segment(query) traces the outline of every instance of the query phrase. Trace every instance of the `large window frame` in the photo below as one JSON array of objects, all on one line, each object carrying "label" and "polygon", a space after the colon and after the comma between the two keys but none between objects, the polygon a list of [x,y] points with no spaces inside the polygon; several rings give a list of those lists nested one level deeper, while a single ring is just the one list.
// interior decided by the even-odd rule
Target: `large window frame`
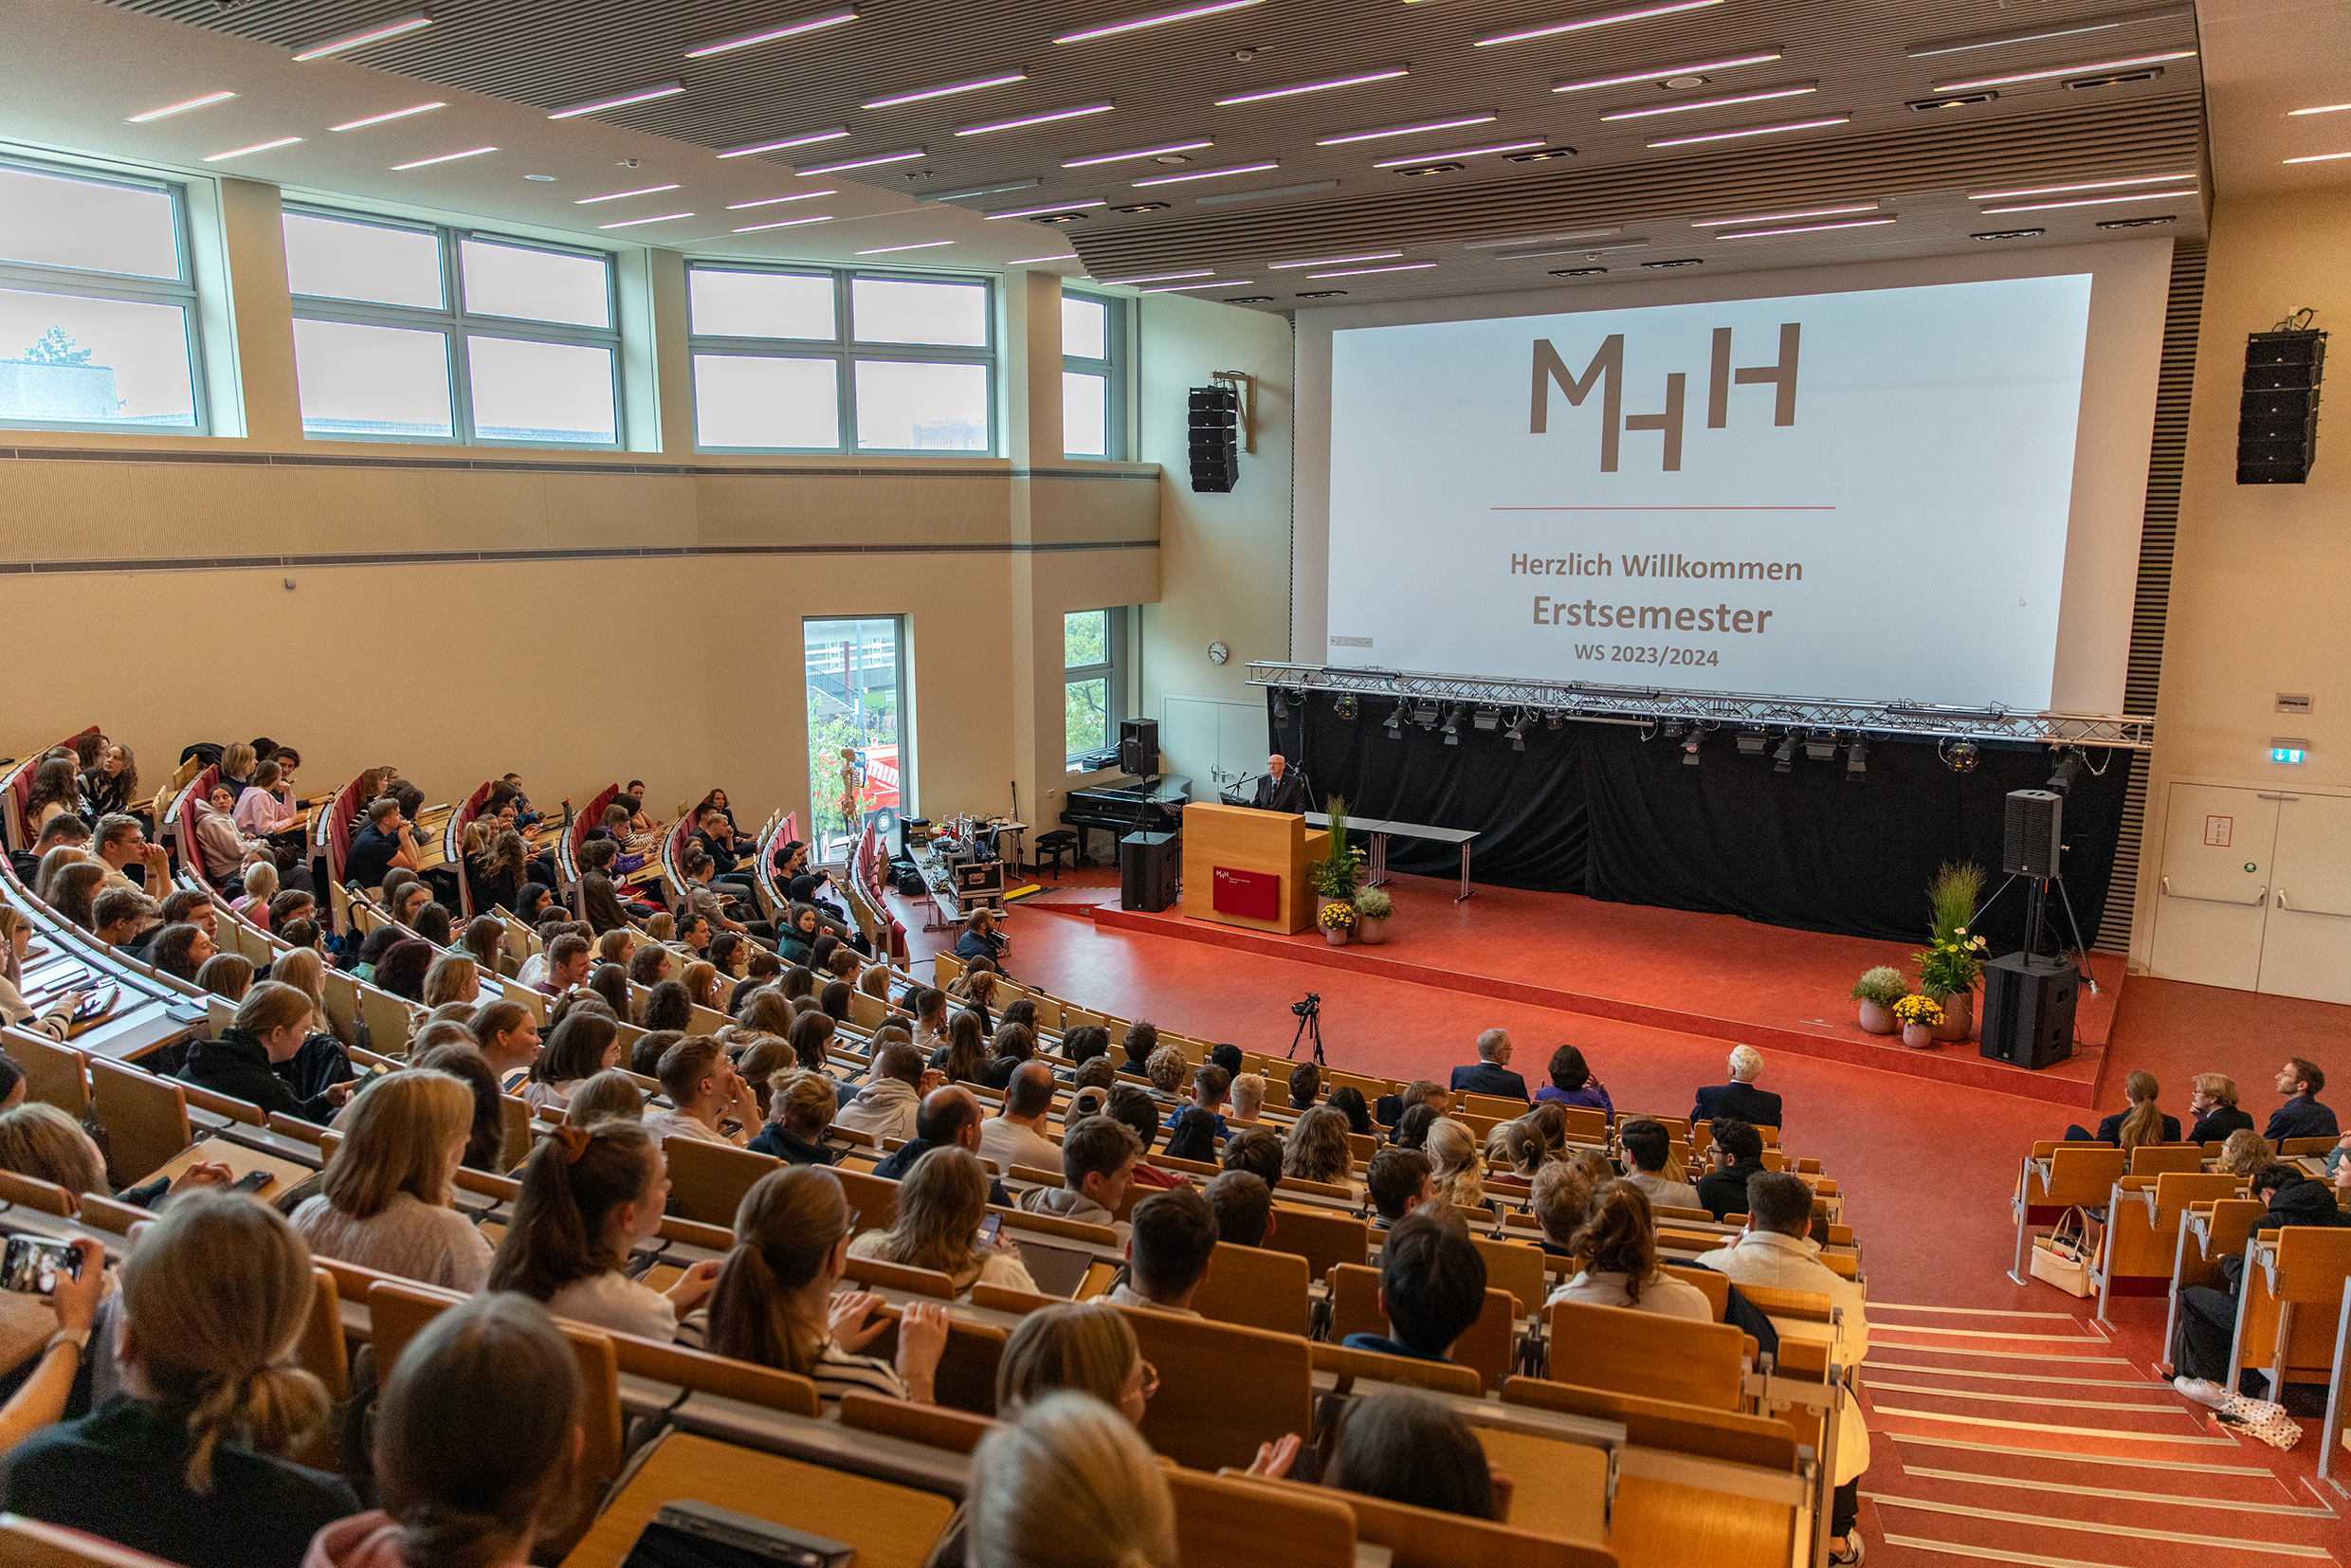
[{"label": "large window frame", "polygon": [[[918,815],[910,712],[912,690],[908,615],[885,611],[878,614],[829,613],[802,616],[802,702],[809,717],[808,780],[810,813],[807,837],[812,861],[822,865],[841,858],[859,834],[866,819],[873,819],[890,844],[896,843],[896,820]],[[868,745],[895,745],[898,775],[895,804],[867,804],[855,823],[828,822],[835,788],[840,781],[839,759],[833,749],[840,738],[819,736],[819,697],[810,677],[808,653],[811,628],[822,625],[863,625],[889,622],[893,663],[890,709],[886,726],[895,738],[873,738]],[[846,669],[838,678],[844,695],[830,699],[834,706],[861,709],[860,694],[870,688],[861,682],[855,695],[847,692]],[[867,775],[868,801],[884,800],[890,793],[883,779]]]},{"label": "large window frame", "polygon": [[1126,301],[1119,298],[1064,286],[1063,297],[1102,305],[1105,309],[1104,357],[1099,359],[1068,354],[1065,345],[1063,367],[1065,376],[1072,374],[1097,375],[1104,378],[1104,450],[1099,454],[1064,452],[1064,458],[1084,461],[1125,461],[1127,405],[1125,381],[1126,353]]},{"label": "large window frame", "polygon": [[46,177],[162,193],[171,203],[177,280],[168,280],[0,259],[0,288],[181,308],[189,368],[192,424],[162,425],[127,421],[0,418],[0,428],[119,433],[143,430],[173,435],[209,436],[212,433],[186,188],[182,182],[9,155],[0,157],[0,168]]},{"label": "large window frame", "polygon": [[[1064,618],[1065,681],[1065,762],[1069,771],[1081,771],[1081,759],[1117,749],[1119,724],[1128,716],[1127,684],[1129,627],[1128,606],[1114,606],[1066,611]],[[1102,744],[1096,748],[1072,746],[1066,720],[1069,688],[1102,683],[1105,691]],[[1100,662],[1073,665],[1066,663],[1067,625],[1072,617],[1098,614],[1104,616],[1103,657]]]},{"label": "large window frame", "polygon": [[[308,440],[599,450],[627,449],[629,437],[624,392],[619,273],[613,253],[592,246],[554,243],[469,227],[446,226],[327,206],[289,202],[282,208],[286,214],[436,237],[444,304],[436,309],[292,293],[294,319],[444,334],[447,340],[452,434],[304,431]],[[469,339],[476,337],[609,350],[614,430],[611,441],[567,441],[546,438],[484,437],[476,430]],[[605,268],[608,326],[600,328],[468,311],[465,299],[462,246],[466,241],[599,262]]]},{"label": "large window frame", "polygon": [[[977,457],[1001,455],[1001,433],[998,413],[1001,347],[995,285],[992,278],[966,274],[744,262],[688,258],[688,363],[702,356],[770,359],[829,360],[835,365],[838,442],[829,447],[716,446],[702,443],[699,406],[693,410],[696,452],[748,454],[843,455],[929,452]],[[986,373],[987,442],[983,449],[859,446],[855,370],[860,362],[980,365]],[[693,330],[690,319],[693,271],[829,278],[832,283],[834,335],[829,338],[793,338],[704,334]],[[983,288],[987,341],[982,345],[923,345],[866,341],[856,337],[852,288],[859,279],[909,283],[927,283]]]}]

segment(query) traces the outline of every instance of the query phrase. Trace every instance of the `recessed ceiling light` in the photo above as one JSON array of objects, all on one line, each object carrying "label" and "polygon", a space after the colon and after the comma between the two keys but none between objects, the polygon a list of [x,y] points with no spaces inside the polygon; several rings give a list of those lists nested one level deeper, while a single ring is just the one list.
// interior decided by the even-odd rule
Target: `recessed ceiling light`
[{"label": "recessed ceiling light", "polygon": [[918,147],[876,155],[871,155],[847,159],[808,166],[794,166],[794,174],[802,177],[920,158],[927,155],[926,148]]},{"label": "recessed ceiling light", "polygon": [[1066,160],[1060,166],[1066,168],[1086,167],[1113,162],[1162,157],[1167,155],[1185,153],[1212,148],[1214,144],[1212,139],[1203,138],[1093,155]]},{"label": "recessed ceiling light", "polygon": [[2184,190],[2144,192],[2073,199],[2063,201],[1985,208],[1985,214],[2045,210],[2147,200],[2175,200],[2194,198],[2197,193],[2196,188],[2191,187]]},{"label": "recessed ceiling light", "polygon": [[[1216,106],[1233,106],[1308,93],[1395,79],[1409,74],[1409,66],[1398,66],[1345,77],[1287,85],[1230,96],[1215,100]],[[1702,0],[1708,5],[1719,0]]]},{"label": "recessed ceiling light", "polygon": [[1825,208],[1777,211],[1735,217],[1712,218],[1693,221],[1690,227],[1702,228],[1755,223],[1769,223],[1847,215],[1878,210],[1878,203],[1868,202]]},{"label": "recessed ceiling light", "polygon": [[929,203],[960,200],[1035,188],[1043,183],[1042,176],[1026,176],[996,181],[986,184],[945,191],[923,191],[914,196],[915,201]]},{"label": "recessed ceiling light", "polygon": [[1522,151],[1543,146],[1544,138],[1539,137],[1504,143],[1483,145],[1478,147],[1420,155],[1416,156],[1383,160],[1375,164],[1376,168],[1395,168],[1425,163],[1434,159],[1455,159]]},{"label": "recessed ceiling light", "polygon": [[1673,260],[1646,262],[1639,264],[1644,269],[1670,269],[1704,264],[1704,258],[1684,258]]},{"label": "recessed ceiling light", "polygon": [[1528,163],[1559,159],[1576,155],[1576,149],[1567,146],[1556,146],[1524,153],[1510,155],[1506,160],[1516,163]]},{"label": "recessed ceiling light", "polygon": [[1414,163],[1410,166],[1396,168],[1394,173],[1403,177],[1420,177],[1461,171],[1467,166],[1459,161],[1442,161],[1433,163]]},{"label": "recessed ceiling light", "polygon": [[1953,110],[1997,100],[1999,95],[1996,90],[1985,89],[1969,93],[1948,94],[1923,99],[1907,100],[1904,106],[1914,112],[1926,112]]},{"label": "recessed ceiling light", "polygon": [[681,211],[666,214],[628,219],[599,225],[600,229],[611,229],[646,224],[670,221],[697,216],[693,211]]},{"label": "recessed ceiling light", "polygon": [[2137,24],[2194,17],[2192,7],[2178,6],[2123,15],[2057,24],[1968,39],[1938,41],[1906,49],[1906,57],[1914,59],[2097,32]]},{"label": "recessed ceiling light", "polygon": [[2087,191],[2110,190],[2138,185],[2169,184],[2194,179],[2193,171],[2160,175],[2140,176],[2028,188],[2020,188],[1969,194],[1968,200],[1982,201],[2033,196],[2069,194]]},{"label": "recessed ceiling light", "polygon": [[2287,158],[2282,161],[2287,164],[2302,164],[2338,160],[2351,156],[2351,153],[2332,153],[2324,155],[2313,155]]},{"label": "recessed ceiling light", "polygon": [[1461,118],[1365,131],[1348,133],[1321,138],[1315,145],[1329,146],[1489,123],[1498,119],[1498,114],[1485,113]]},{"label": "recessed ceiling light", "polygon": [[1492,46],[1701,9],[1722,3],[1722,0],[1665,0],[1663,3],[1630,9],[1572,18],[1475,41],[1475,47]]},{"label": "recessed ceiling light", "polygon": [[2140,56],[2078,64],[1964,81],[1934,83],[1932,90],[1938,94],[2087,75],[2101,72],[2121,70],[2195,57],[2198,51],[2191,47]]},{"label": "recessed ceiling light", "polygon": [[717,155],[723,160],[845,137],[851,134],[847,127],[835,127],[820,131],[750,144],[720,152]]},{"label": "recessed ceiling light", "polygon": [[953,134],[958,137],[968,137],[1090,116],[1110,111],[1116,106],[1108,101],[1089,105],[1031,115],[957,129]]},{"label": "recessed ceiling light", "polygon": [[1536,245],[1607,238],[1623,232],[1620,225],[1537,235],[1467,242],[1463,248],[1473,250],[1504,248]]},{"label": "recessed ceiling light", "polygon": [[2288,118],[2299,117],[2351,111],[2351,103],[2344,103],[2303,108],[2288,111]]},{"label": "recessed ceiling light", "polygon": [[1435,263],[1421,263],[1370,267],[1355,268],[1308,274],[1309,279],[1315,281],[1332,278],[1427,269],[1435,266]]},{"label": "recessed ceiling light", "polygon": [[205,156],[202,161],[217,162],[298,143],[304,139],[300,137],[286,137]]},{"label": "recessed ceiling light", "polygon": [[228,100],[238,96],[235,92],[224,90],[128,117],[126,122],[136,124],[151,122]]},{"label": "recessed ceiling light", "polygon": [[858,250],[855,254],[864,255],[883,254],[941,246],[957,243],[952,240],[938,240],[927,242],[920,242]]},{"label": "recessed ceiling light", "polygon": [[562,119],[598,113],[684,93],[685,88],[682,80],[674,80],[568,105],[547,113],[548,119]]},{"label": "recessed ceiling light", "polygon": [[1053,41],[1057,44],[1071,44],[1143,28],[1241,9],[1259,4],[1263,0],[1207,0],[1207,2],[1168,11],[1155,12],[1112,22],[1057,36]]},{"label": "recessed ceiling light", "polygon": [[837,194],[836,191],[824,190],[800,192],[728,205],[727,210],[741,210],[800,200],[823,197]]},{"label": "recessed ceiling light", "polygon": [[447,106],[443,101],[431,101],[361,119],[329,127],[334,132],[352,131],[403,119]]},{"label": "recessed ceiling light", "polygon": [[1154,176],[1130,182],[1135,188],[1155,187],[1176,183],[1274,170],[1281,167],[1276,159],[1255,163],[1176,174]]},{"label": "recessed ceiling light", "polygon": [[1403,252],[1399,249],[1370,253],[1364,253],[1303,261],[1293,261],[1269,264],[1270,268],[1276,270],[1291,269],[1385,260],[1400,257]]},{"label": "recessed ceiling light", "polygon": [[1783,57],[1779,51],[1768,51],[1668,67],[1651,71],[1561,82],[1551,89],[1554,93],[1566,93],[1662,81],[1702,73],[1777,61]]},{"label": "recessed ceiling light", "polygon": [[856,20],[859,13],[852,8],[843,8],[777,26],[702,45],[684,51],[686,58],[703,58]]},{"label": "recessed ceiling light", "polygon": [[1250,304],[1271,302],[1275,297],[1267,295],[1251,295],[1226,298],[1222,302],[1233,304]]},{"label": "recessed ceiling light", "polygon": [[1071,198],[1048,205],[982,213],[983,217],[990,221],[1001,219],[1019,218],[1102,207],[1107,204],[1102,198]]},{"label": "recessed ceiling light", "polygon": [[1603,266],[1588,266],[1588,267],[1558,269],[1552,270],[1549,275],[1556,277],[1583,277],[1600,275],[1605,275],[1608,269]]},{"label": "recessed ceiling light", "polygon": [[1996,241],[2014,240],[2037,237],[2046,233],[2046,229],[2041,228],[2030,228],[1972,233],[1970,237],[1977,241]]},{"label": "recessed ceiling light", "polygon": [[494,153],[500,150],[492,145],[416,160],[392,167],[394,173],[448,162]]},{"label": "recessed ceiling light", "polygon": [[1078,258],[1066,254],[1062,254],[1012,260],[1003,264],[1010,265],[1020,265],[1074,262]]},{"label": "recessed ceiling light", "polygon": [[2159,65],[2142,68],[2065,80],[2059,84],[2066,91],[2087,90],[2107,86],[2150,82],[2160,79],[2165,74],[2166,67]]},{"label": "recessed ceiling light", "polygon": [[1604,113],[1598,117],[1602,121],[1614,121],[1807,95],[1817,91],[1817,83],[1806,83],[1733,95],[1682,100],[1669,103],[1631,108]]},{"label": "recessed ceiling light", "polygon": [[1302,300],[1316,300],[1346,296],[1347,290],[1333,290],[1304,291],[1298,293],[1295,297]]},{"label": "recessed ceiling light", "polygon": [[749,233],[788,227],[802,226],[832,221],[831,216],[820,214],[784,220],[779,220],[739,228],[732,230],[737,233]]},{"label": "recessed ceiling light", "polygon": [[557,177],[552,174],[538,173],[528,173],[521,177],[530,182],[550,183],[556,182]]},{"label": "recessed ceiling light", "polygon": [[1711,79],[1704,75],[1689,74],[1668,77],[1658,83],[1661,87],[1673,90],[1692,90],[1709,84]]},{"label": "recessed ceiling light", "polygon": [[1898,221],[1893,216],[1879,217],[1759,229],[1720,233],[1715,238],[1729,240],[1794,234],[1889,225]]},{"label": "recessed ceiling light", "polygon": [[[1098,280],[1107,284],[1121,286],[1211,277],[1216,269],[1206,268],[1166,273]],[[1226,280],[1221,286],[1230,286],[1239,281]]]},{"label": "recessed ceiling light", "polygon": [[1111,210],[1121,214],[1132,215],[1169,210],[1172,204],[1161,201],[1145,201],[1115,205]]},{"label": "recessed ceiling light", "polygon": [[1027,73],[1020,71],[1011,71],[927,88],[900,93],[866,101],[861,107],[871,109],[888,107],[1026,81]]},{"label": "recessed ceiling light", "polygon": [[428,11],[420,9],[392,20],[338,36],[298,51],[292,57],[295,62],[304,62],[332,55],[418,30],[429,25],[432,19]]},{"label": "recessed ceiling light", "polygon": [[1645,145],[1653,149],[1726,139],[1732,139],[1844,124],[1850,122],[1850,115],[1838,115],[1801,121],[1777,123],[1650,140]]},{"label": "recessed ceiling light", "polygon": [[1044,226],[1054,226],[1066,225],[1087,220],[1091,214],[1083,210],[1066,210],[1032,215],[1026,220]]},{"label": "recessed ceiling light", "polygon": [[2098,221],[2096,227],[2103,230],[2118,230],[2158,226],[2177,222],[2177,214],[2157,215]]},{"label": "recessed ceiling light", "polygon": [[1176,283],[1143,290],[1148,293],[1176,292],[1207,288],[1218,288],[1248,285],[1253,282],[1246,279],[1234,280],[1228,279],[1205,283]]},{"label": "recessed ceiling light", "polygon": [[680,184],[672,183],[576,199],[575,205],[590,205],[680,189]]}]

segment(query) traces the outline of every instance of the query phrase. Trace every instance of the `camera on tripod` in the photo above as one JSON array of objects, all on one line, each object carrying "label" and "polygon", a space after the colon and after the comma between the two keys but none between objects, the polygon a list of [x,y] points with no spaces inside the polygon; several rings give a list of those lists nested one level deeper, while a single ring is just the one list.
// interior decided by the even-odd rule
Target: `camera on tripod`
[{"label": "camera on tripod", "polygon": [[1293,1015],[1303,1019],[1318,1015],[1320,1007],[1320,994],[1309,992],[1303,1001],[1292,1004],[1290,1010]]}]

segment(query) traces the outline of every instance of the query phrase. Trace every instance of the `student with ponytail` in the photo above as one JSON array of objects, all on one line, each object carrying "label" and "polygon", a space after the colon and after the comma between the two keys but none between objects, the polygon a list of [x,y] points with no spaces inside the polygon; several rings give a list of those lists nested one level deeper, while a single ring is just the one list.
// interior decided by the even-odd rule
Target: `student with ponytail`
[{"label": "student with ponytail", "polygon": [[35,1433],[0,1463],[0,1509],[93,1534],[189,1568],[297,1568],[312,1535],[331,1522],[357,1511],[358,1500],[345,1480],[278,1458],[324,1426],[331,1413],[327,1393],[318,1379],[294,1361],[318,1290],[308,1249],[281,1215],[242,1194],[191,1192],[174,1200],[138,1238],[122,1268],[118,1351],[124,1389],[84,1417]]},{"label": "student with ponytail", "polygon": [[578,1512],[573,1462],[581,1437],[582,1387],[574,1354],[545,1309],[514,1294],[472,1298],[439,1314],[404,1351],[375,1408],[374,1457],[381,1508],[339,1521],[318,1532],[301,1568],[521,1568],[538,1541],[560,1534]]},{"label": "student with ponytail", "polygon": [[836,1403],[847,1392],[861,1392],[925,1403],[932,1401],[934,1374],[945,1346],[948,1326],[945,1304],[910,1300],[901,1311],[895,1362],[857,1354],[889,1326],[879,1295],[864,1292],[834,1293],[844,1275],[854,1221],[836,1176],[821,1166],[790,1166],[760,1177],[740,1201],[735,1223],[736,1248],[727,1255],[711,1299],[707,1348],[715,1353],[806,1376],[815,1382],[821,1400]]},{"label": "student with ponytail", "polygon": [[2128,1108],[2104,1118],[2094,1138],[2078,1125],[2068,1127],[2066,1140],[2091,1140],[2118,1146],[2126,1153],[2142,1144],[2178,1143],[2181,1137],[2179,1120],[2160,1110],[2160,1081],[2143,1069],[2127,1072],[2124,1082]]},{"label": "student with ponytail", "polygon": [[1662,1271],[1655,1237],[1653,1213],[1646,1194],[1630,1181],[1608,1180],[1594,1195],[1586,1220],[1575,1232],[1568,1250],[1584,1260],[1584,1268],[1552,1294],[1547,1304],[1564,1301],[1595,1305],[1618,1306],[1701,1322],[1713,1322],[1712,1307],[1704,1290]]},{"label": "student with ponytail", "polygon": [[[624,1270],[633,1248],[659,1231],[670,1185],[663,1152],[641,1124],[608,1120],[586,1129],[567,1122],[540,1141],[525,1165],[511,1220],[491,1267],[486,1289],[528,1295],[560,1317],[665,1342],[680,1338],[680,1318],[708,1295],[720,1271],[717,1260],[695,1263],[665,1295],[630,1279]],[[682,1336],[699,1343],[699,1333]]]}]

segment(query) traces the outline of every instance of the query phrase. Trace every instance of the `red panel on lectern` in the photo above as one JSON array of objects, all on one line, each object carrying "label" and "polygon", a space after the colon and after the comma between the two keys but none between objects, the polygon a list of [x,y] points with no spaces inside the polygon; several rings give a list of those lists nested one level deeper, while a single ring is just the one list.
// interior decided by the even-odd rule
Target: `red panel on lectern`
[{"label": "red panel on lectern", "polygon": [[1215,866],[1212,869],[1212,909],[1219,913],[1271,921],[1278,918],[1282,879],[1278,875]]}]

